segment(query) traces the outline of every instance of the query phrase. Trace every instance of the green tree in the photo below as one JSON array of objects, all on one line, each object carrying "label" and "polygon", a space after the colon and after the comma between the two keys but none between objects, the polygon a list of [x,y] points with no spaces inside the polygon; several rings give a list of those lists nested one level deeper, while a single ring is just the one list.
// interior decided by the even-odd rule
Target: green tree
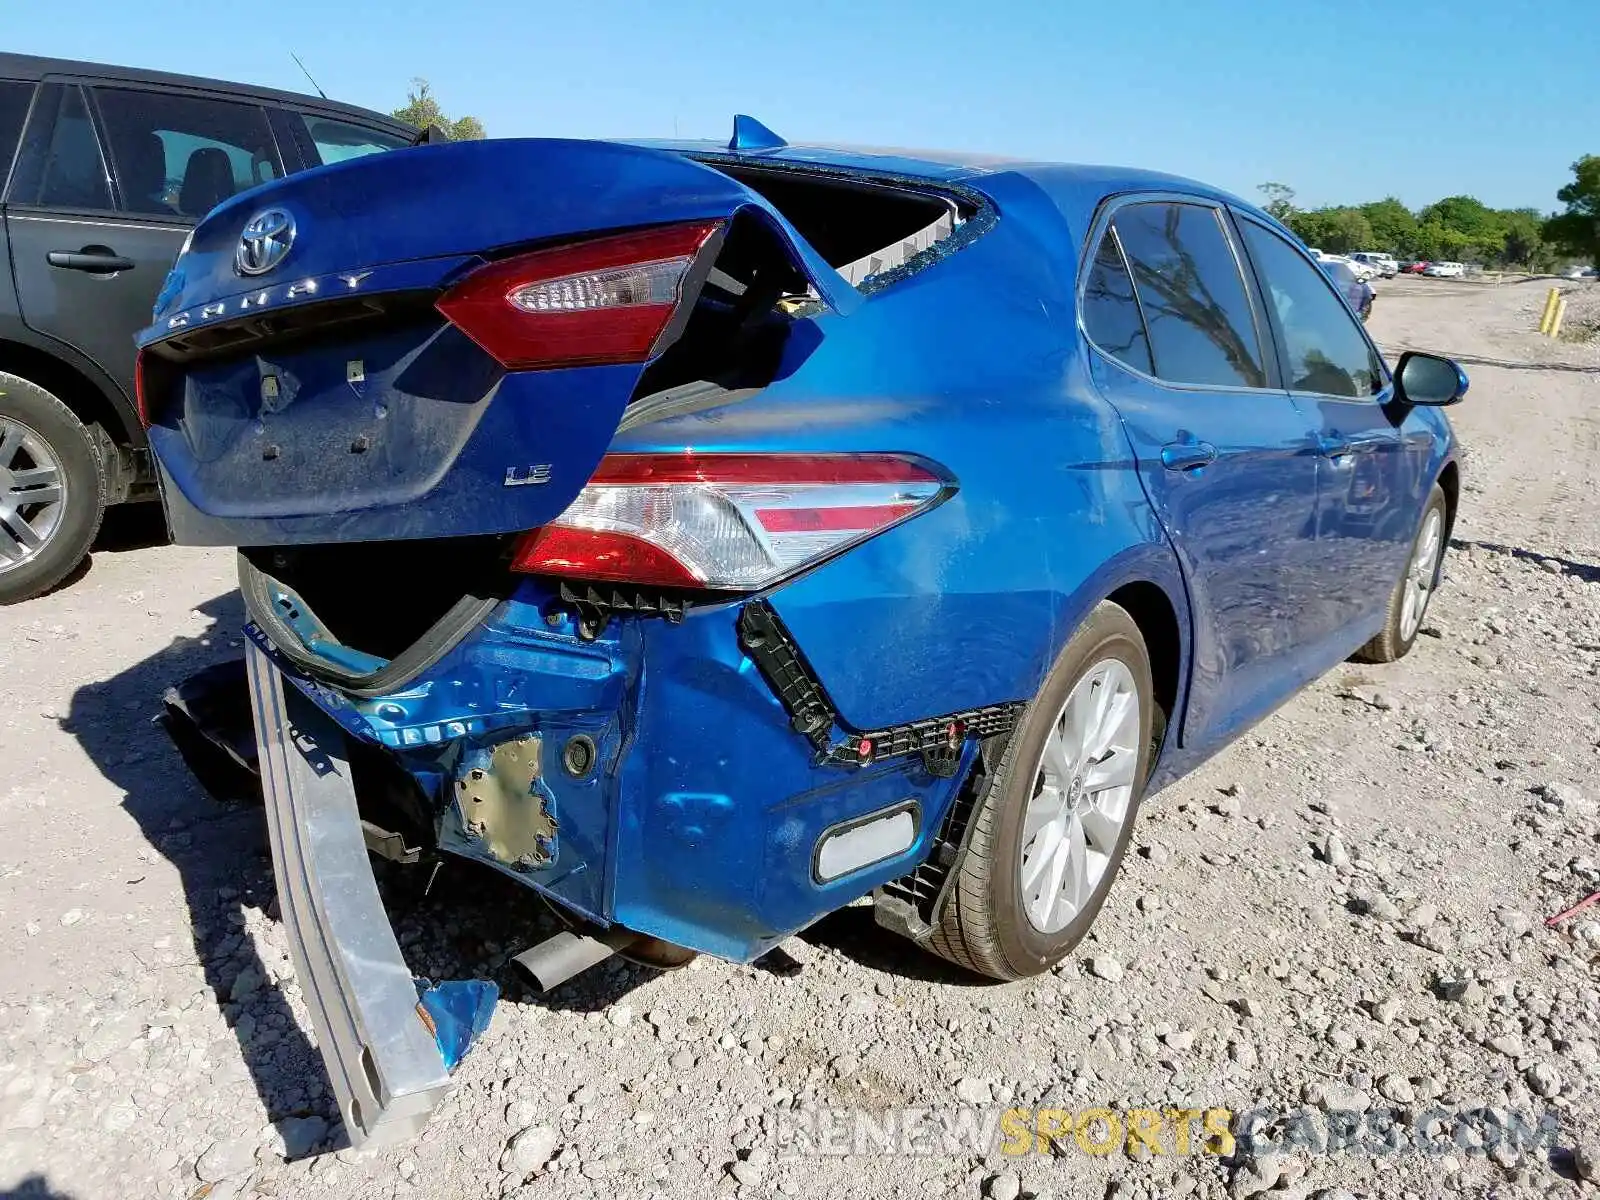
[{"label": "green tree", "polygon": [[1359,209],[1348,207],[1327,207],[1319,209],[1294,213],[1290,220],[1290,227],[1307,245],[1332,253],[1345,253],[1370,247],[1374,236],[1371,225]]},{"label": "green tree", "polygon": [[1259,184],[1257,190],[1264,195],[1263,209],[1278,220],[1287,223],[1296,211],[1293,201],[1296,193],[1293,188],[1281,183],[1273,182]]},{"label": "green tree", "polygon": [[1506,266],[1521,266],[1536,271],[1547,271],[1555,265],[1556,249],[1545,240],[1543,235],[1544,221],[1538,209],[1503,210],[1505,233],[1499,263]]},{"label": "green tree", "polygon": [[1418,223],[1415,216],[1398,198],[1388,197],[1382,200],[1362,205],[1360,211],[1371,227],[1373,239],[1372,249],[1401,256],[1413,255]]},{"label": "green tree", "polygon": [[1553,216],[1544,223],[1543,237],[1567,252],[1584,257],[1593,263],[1600,263],[1600,156],[1585,155],[1572,164],[1574,180],[1559,191],[1557,197],[1566,207],[1564,212]]},{"label": "green tree", "polygon": [[422,78],[414,78],[407,94],[407,104],[393,111],[393,116],[422,130],[431,125],[438,128],[452,140],[479,140],[486,136],[483,124],[474,116],[465,116],[453,121],[445,115],[432,93],[428,81]]}]

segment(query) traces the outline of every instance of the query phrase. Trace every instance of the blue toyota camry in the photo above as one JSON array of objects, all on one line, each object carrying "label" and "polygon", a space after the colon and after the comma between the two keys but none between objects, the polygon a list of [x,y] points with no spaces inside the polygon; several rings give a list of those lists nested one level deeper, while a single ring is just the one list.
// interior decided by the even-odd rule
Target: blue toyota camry
[{"label": "blue toyota camry", "polygon": [[253,708],[284,918],[353,1137],[416,1121],[444,1085],[413,986],[379,905],[365,853],[424,862],[442,852],[486,863],[539,891],[571,926],[524,960],[548,984],[614,951],[664,965],[697,951],[748,961],[828,912],[871,892],[882,924],[969,969],[1004,980],[1045,971],[1082,938],[1111,889],[1143,796],[1184,774],[1342,659],[1395,660],[1410,650],[1436,586],[1460,491],[1456,445],[1444,412],[1468,386],[1454,362],[1410,352],[1391,370],[1328,278],[1284,227],[1256,208],[1202,183],[1141,171],[792,146],[744,117],[728,145],[515,140],[424,146],[302,173],[230,199],[196,229],[140,342],[140,399],[177,540],[238,547]]}]

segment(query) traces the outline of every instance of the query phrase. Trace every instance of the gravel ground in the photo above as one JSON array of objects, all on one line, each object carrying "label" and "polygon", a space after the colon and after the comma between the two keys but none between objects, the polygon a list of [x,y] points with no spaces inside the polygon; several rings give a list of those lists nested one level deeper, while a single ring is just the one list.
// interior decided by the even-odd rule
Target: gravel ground
[{"label": "gravel ground", "polygon": [[[1600,1083],[1600,907],[1546,929],[1544,919],[1600,888],[1600,499],[1600,347],[1552,343],[1532,334],[1546,287],[1399,280],[1382,287],[1371,327],[1389,351],[1428,346],[1460,356],[1475,382],[1456,423],[1468,448],[1467,483],[1447,580],[1414,653],[1399,665],[1339,668],[1198,773],[1148,800],[1126,868],[1089,940],[1054,974],[1012,986],[975,983],[874,929],[868,908],[847,908],[785,945],[793,964],[751,968],[703,960],[670,975],[620,965],[591,972],[548,999],[531,997],[505,963],[550,924],[514,885],[463,866],[442,874],[430,897],[392,888],[397,928],[419,974],[495,973],[509,993],[451,1097],[419,1142],[401,1151],[355,1155],[344,1144],[276,921],[260,809],[217,803],[196,785],[151,719],[165,685],[239,649],[229,554],[141,545],[138,514],[122,514],[86,576],[50,597],[0,612],[9,703],[0,719],[0,1073],[0,1195],[230,1197],[870,1195],[1117,1197],[1494,1197],[1597,1194],[1596,1085]],[[995,1120],[1008,1106],[1070,1110],[1156,1108],[1260,1110],[1258,1144],[1179,1143],[1170,1119],[1153,1152],[1092,1154],[1067,1133],[1053,1152],[1012,1157],[975,1139],[918,1143],[908,1155],[810,1137],[828,1112],[933,1109],[930,1121]],[[1522,1153],[1454,1117],[1484,1107],[1559,1120],[1554,1141]],[[1436,1151],[1373,1152],[1380,1113],[1446,1140]],[[1354,1149],[1326,1132],[1365,1110]]]}]

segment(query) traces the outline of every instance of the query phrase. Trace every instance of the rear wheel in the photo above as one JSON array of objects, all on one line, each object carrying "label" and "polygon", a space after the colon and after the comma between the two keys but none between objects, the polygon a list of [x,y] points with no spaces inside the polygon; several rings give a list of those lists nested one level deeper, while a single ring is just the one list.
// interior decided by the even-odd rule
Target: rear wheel
[{"label": "rear wheel", "polygon": [[937,928],[928,944],[936,954],[978,972],[1004,981],[1038,974],[1061,960],[1086,933],[1103,904],[1125,852],[1149,767],[1154,699],[1149,655],[1137,626],[1125,610],[1107,601],[1098,606],[1066,647],[1024,715],[975,812],[970,840]]},{"label": "rear wheel", "polygon": [[1440,485],[1434,484],[1422,517],[1405,570],[1390,596],[1383,630],[1352,656],[1358,661],[1376,663],[1393,662],[1409,652],[1420,629],[1439,576],[1446,539],[1446,500]]},{"label": "rear wheel", "polygon": [[0,604],[30,599],[54,587],[82,561],[98,530],[104,510],[104,482],[99,457],[88,430],[56,396],[26,379],[0,371]]}]

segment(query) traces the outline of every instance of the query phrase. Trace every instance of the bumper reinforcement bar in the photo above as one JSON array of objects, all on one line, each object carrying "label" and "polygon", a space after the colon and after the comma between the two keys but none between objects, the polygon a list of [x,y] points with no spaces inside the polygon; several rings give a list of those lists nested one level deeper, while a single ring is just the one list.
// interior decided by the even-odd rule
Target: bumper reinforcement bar
[{"label": "bumper reinforcement bar", "polygon": [[336,724],[283,679],[254,641],[245,639],[251,699],[280,908],[297,974],[351,1144],[391,1145],[416,1135],[450,1088],[448,1068],[384,910],[370,866],[341,733]]}]

